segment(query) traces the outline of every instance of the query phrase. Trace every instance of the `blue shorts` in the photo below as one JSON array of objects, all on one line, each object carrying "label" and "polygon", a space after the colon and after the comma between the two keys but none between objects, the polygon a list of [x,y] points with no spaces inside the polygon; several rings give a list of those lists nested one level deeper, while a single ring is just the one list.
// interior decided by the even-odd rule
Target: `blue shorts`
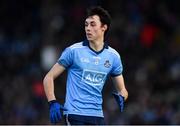
[{"label": "blue shorts", "polygon": [[69,114],[67,115],[65,115],[65,119],[66,125],[70,125],[68,124],[73,125],[105,125],[105,122],[103,117],[88,116],[79,115]]}]

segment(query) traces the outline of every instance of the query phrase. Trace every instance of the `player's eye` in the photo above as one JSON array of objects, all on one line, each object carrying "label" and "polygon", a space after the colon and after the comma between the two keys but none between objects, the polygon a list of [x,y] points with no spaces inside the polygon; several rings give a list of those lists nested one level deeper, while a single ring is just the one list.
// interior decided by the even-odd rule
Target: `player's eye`
[{"label": "player's eye", "polygon": [[86,23],[85,21],[85,27],[89,26],[88,25],[87,21]]},{"label": "player's eye", "polygon": [[93,22],[92,21],[91,26],[96,26],[96,24],[97,23]]}]

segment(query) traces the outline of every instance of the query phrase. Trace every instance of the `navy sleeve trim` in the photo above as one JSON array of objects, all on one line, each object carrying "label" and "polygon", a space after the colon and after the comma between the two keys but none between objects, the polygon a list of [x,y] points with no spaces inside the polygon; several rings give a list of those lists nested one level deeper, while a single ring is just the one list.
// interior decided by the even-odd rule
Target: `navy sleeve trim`
[{"label": "navy sleeve trim", "polygon": [[123,74],[121,73],[119,74],[111,74],[111,77],[115,77]]},{"label": "navy sleeve trim", "polygon": [[58,64],[59,64],[65,67],[66,68],[68,68],[68,65],[64,62],[66,61],[60,60],[58,60]]}]

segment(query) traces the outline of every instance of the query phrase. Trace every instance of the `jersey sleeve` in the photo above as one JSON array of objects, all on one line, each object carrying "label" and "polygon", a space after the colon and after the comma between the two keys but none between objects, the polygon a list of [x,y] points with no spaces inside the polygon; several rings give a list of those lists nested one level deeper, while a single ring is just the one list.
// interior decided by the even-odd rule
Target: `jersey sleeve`
[{"label": "jersey sleeve", "polygon": [[122,74],[123,70],[123,68],[121,60],[120,55],[116,56],[118,55],[115,56],[113,61],[114,61],[112,65],[112,69],[110,74],[113,78],[114,77]]},{"label": "jersey sleeve", "polygon": [[69,47],[65,49],[62,53],[57,62],[61,65],[62,65],[66,68],[70,67],[72,65],[73,57],[72,51]]}]

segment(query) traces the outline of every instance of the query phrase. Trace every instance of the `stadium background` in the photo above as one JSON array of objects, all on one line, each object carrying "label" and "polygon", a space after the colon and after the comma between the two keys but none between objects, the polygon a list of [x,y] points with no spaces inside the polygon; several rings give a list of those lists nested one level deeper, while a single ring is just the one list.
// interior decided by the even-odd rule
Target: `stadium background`
[{"label": "stadium background", "polygon": [[[1,0],[0,5],[0,124],[49,124],[48,106],[46,98],[43,91],[42,82],[43,77],[49,69],[56,61],[63,49],[71,44],[85,39],[84,28],[84,18],[86,8],[93,5],[100,5],[109,11],[112,16],[112,25],[107,40],[111,46],[115,48],[121,55],[124,66],[124,76],[127,89],[129,92],[129,98],[125,106],[125,111],[121,114],[111,94],[113,87],[110,79],[103,90],[104,102],[103,104],[105,117],[108,124],[180,124],[180,46],[180,34],[179,11],[178,0],[97,0],[6,0]],[[56,96],[61,103],[64,103],[65,85],[65,81],[66,73],[62,73],[64,74],[56,80]]]}]

